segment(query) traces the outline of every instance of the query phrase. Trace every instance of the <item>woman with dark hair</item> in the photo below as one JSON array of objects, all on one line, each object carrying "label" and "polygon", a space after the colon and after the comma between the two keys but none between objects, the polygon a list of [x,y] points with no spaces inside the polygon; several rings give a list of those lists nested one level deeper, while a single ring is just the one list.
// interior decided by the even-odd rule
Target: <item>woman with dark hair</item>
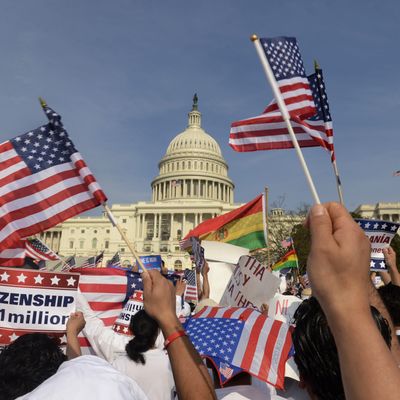
[{"label": "woman with dark hair", "polygon": [[126,354],[115,359],[112,364],[116,369],[135,380],[150,400],[170,400],[175,398],[175,386],[170,363],[167,353],[165,351],[155,347],[156,341],[159,334],[159,327],[156,321],[152,318],[142,309],[132,317],[130,323],[130,328],[134,336],[126,346]]}]

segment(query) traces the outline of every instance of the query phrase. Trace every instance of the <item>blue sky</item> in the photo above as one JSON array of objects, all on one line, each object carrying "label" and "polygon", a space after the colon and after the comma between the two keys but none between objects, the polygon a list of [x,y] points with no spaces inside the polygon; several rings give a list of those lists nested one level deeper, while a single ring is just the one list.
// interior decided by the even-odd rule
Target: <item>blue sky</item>
[{"label": "blue sky", "polygon": [[[399,72],[400,56],[398,49],[400,5],[397,1],[255,0],[159,0],[69,1],[53,0],[17,1],[5,0],[0,4],[0,111],[0,142],[42,124],[44,119],[36,98],[42,95],[63,117],[64,124],[112,203],[128,203],[151,198],[150,182],[158,172],[157,165],[171,139],[185,128],[193,94],[198,93],[203,126],[219,143],[230,168],[229,173],[236,185],[235,200],[243,202],[255,197],[267,184],[272,202],[284,195],[286,208],[295,209],[300,203],[311,203],[312,199],[293,150],[246,153],[235,153],[228,145],[230,122],[258,114],[273,97],[249,37],[253,33],[263,36],[297,36],[307,72],[312,74],[314,57],[323,68],[333,120],[337,160],[342,179],[346,205],[352,210],[361,203],[374,203],[380,201],[400,201],[400,178],[392,178],[392,172],[400,169],[398,132],[400,108]],[[305,149],[304,153],[322,201],[337,200],[336,187],[328,154],[321,148]]]}]

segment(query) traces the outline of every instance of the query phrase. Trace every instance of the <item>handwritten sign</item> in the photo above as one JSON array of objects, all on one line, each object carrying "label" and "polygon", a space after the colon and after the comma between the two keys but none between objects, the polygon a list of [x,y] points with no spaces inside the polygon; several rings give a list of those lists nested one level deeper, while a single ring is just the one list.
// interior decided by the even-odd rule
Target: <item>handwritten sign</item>
[{"label": "handwritten sign", "polygon": [[371,244],[371,256],[370,269],[373,271],[378,271],[387,270],[386,265],[384,260],[383,249],[389,247],[392,239],[400,226],[400,223],[381,220],[361,219],[354,219],[364,231],[366,235],[369,239]]},{"label": "handwritten sign", "polygon": [[300,304],[301,304],[302,300],[295,296],[288,296],[279,294],[275,294],[275,296],[271,299],[269,303],[268,316],[283,322],[290,324],[293,318],[295,312]]},{"label": "handwritten sign", "polygon": [[22,334],[33,332],[41,332],[50,333],[55,336],[60,336],[64,334],[67,320],[71,312],[75,312],[76,292],[79,281],[79,274],[73,273],[58,273],[42,271],[10,268],[0,268],[0,344],[9,344]]},{"label": "handwritten sign", "polygon": [[279,278],[275,277],[267,270],[266,266],[264,266],[254,258],[249,256],[242,256],[240,259],[220,301],[220,306],[234,306],[243,307],[260,308],[263,303],[267,303],[275,294],[279,285]]}]

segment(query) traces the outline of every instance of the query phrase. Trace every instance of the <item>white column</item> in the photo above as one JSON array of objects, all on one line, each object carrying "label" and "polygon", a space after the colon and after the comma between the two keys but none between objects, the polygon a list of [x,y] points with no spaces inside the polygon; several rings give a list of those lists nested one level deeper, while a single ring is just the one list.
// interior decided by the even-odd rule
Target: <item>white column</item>
[{"label": "white column", "polygon": [[194,215],[195,219],[194,223],[195,221],[195,226],[199,225],[198,224],[198,214],[196,212]]},{"label": "white column", "polygon": [[161,226],[162,218],[162,214],[158,214],[158,238],[161,239]]},{"label": "white column", "polygon": [[173,238],[173,225],[174,215],[172,212],[170,215],[170,233],[169,240],[172,240]]}]

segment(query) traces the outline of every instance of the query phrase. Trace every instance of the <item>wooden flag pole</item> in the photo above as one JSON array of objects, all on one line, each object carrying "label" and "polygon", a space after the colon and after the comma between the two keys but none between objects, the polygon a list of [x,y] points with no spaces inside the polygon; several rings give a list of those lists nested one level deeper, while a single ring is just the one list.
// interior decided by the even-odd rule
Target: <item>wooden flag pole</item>
[{"label": "wooden flag pole", "polygon": [[253,42],[267,78],[269,82],[275,97],[276,101],[286,125],[294,147],[296,151],[298,157],[307,181],[313,197],[316,204],[320,204],[320,200],[308,168],[301,150],[298,144],[297,139],[294,132],[290,122],[290,116],[278,86],[271,68],[267,59],[265,55],[259,39],[256,35],[252,35],[251,38],[252,42]]},{"label": "wooden flag pole", "polygon": [[131,252],[142,269],[144,274],[148,272],[146,268],[144,266],[133,246],[120,226],[113,215],[110,209],[106,203],[102,204],[112,225],[117,228],[121,236],[129,248]]},{"label": "wooden flag pole", "polygon": [[264,234],[266,243],[267,253],[267,266],[269,269],[270,265],[270,253],[269,232],[268,208],[268,187],[265,187],[264,192]]}]

